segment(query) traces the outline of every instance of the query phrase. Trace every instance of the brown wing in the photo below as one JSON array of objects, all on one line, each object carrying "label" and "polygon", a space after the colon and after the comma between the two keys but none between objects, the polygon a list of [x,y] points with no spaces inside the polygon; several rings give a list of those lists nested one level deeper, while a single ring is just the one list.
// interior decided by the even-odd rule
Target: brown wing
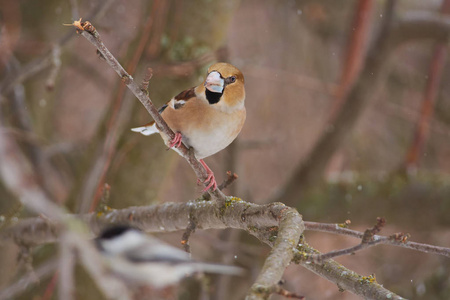
[{"label": "brown wing", "polygon": [[186,102],[187,101],[193,97],[195,97],[195,87],[194,87],[180,93],[173,98],[166,104],[159,108],[158,112],[161,114],[168,106],[172,106],[174,109],[178,109],[182,107],[183,107]]},{"label": "brown wing", "polygon": [[182,100],[186,101],[190,99],[191,98],[196,96],[195,91],[195,87],[190,88],[180,93],[173,98],[176,100]]},{"label": "brown wing", "polygon": [[181,108],[185,105],[187,101],[195,97],[196,97],[195,91],[195,87],[191,88],[182,92],[173,98],[166,104],[176,110],[180,109]]}]

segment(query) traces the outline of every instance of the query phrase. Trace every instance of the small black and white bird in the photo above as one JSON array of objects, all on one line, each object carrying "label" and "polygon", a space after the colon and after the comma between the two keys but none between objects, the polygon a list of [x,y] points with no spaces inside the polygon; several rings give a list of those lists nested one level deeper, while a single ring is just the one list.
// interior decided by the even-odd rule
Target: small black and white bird
[{"label": "small black and white bird", "polygon": [[133,284],[140,285],[151,286],[158,289],[174,285],[187,276],[197,273],[203,272],[230,275],[242,275],[243,269],[233,266],[229,266],[197,262],[191,259],[187,253],[170,245],[135,228],[120,225],[112,227],[103,231],[96,240],[96,244],[106,261],[107,265],[116,275],[124,280]]}]

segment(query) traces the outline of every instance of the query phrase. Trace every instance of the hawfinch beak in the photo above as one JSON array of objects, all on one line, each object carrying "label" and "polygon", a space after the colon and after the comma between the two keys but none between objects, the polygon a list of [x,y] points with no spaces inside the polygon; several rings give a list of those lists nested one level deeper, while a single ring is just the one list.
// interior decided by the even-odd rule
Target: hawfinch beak
[{"label": "hawfinch beak", "polygon": [[206,79],[204,84],[205,88],[212,92],[217,93],[222,93],[224,88],[224,79],[222,78],[221,77],[220,73],[216,71],[211,71],[213,72],[209,73]]}]

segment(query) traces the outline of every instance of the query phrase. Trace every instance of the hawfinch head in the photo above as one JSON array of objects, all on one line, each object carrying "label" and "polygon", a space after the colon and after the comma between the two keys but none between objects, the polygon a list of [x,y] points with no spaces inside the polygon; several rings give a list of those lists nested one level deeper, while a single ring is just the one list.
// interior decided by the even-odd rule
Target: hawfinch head
[{"label": "hawfinch head", "polygon": [[227,63],[216,63],[209,67],[205,81],[203,85],[206,98],[210,104],[214,104],[225,107],[234,108],[242,108],[244,104],[245,96],[244,81],[244,77],[241,71],[232,65]]}]

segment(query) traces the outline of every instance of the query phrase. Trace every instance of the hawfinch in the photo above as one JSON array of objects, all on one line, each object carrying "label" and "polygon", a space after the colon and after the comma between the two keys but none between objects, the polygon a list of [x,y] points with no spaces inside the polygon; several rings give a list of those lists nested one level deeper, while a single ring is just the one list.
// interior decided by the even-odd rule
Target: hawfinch
[{"label": "hawfinch", "polygon": [[[213,191],[218,187],[213,173],[203,160],[203,159],[220,151],[226,147],[237,137],[243,126],[246,116],[246,112],[244,104],[245,97],[244,80],[243,74],[233,65],[226,63],[216,63],[209,67],[205,80],[202,84],[182,92],[160,108],[159,112],[168,125],[175,133],[175,138],[172,140],[163,133],[162,138],[167,146],[178,152],[177,148],[183,143],[188,147],[193,147],[195,155],[207,172],[208,176],[204,183],[208,183],[205,191],[212,187]],[[139,132],[145,135],[160,133],[154,121],[141,127],[133,128],[132,131]]]}]

